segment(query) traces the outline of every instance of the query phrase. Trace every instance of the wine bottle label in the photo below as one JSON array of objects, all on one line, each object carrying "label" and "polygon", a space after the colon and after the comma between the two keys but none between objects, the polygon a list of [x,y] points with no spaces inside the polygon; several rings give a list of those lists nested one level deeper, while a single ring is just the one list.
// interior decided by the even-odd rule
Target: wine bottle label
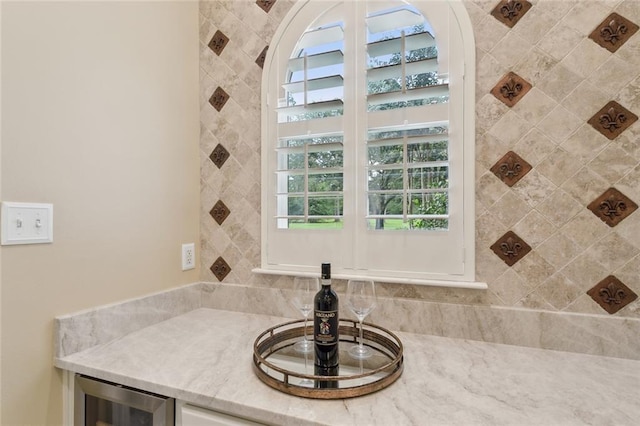
[{"label": "wine bottle label", "polygon": [[338,311],[315,311],[316,320],[315,323],[316,327],[315,334],[315,343],[321,345],[332,345],[337,343],[338,339]]}]

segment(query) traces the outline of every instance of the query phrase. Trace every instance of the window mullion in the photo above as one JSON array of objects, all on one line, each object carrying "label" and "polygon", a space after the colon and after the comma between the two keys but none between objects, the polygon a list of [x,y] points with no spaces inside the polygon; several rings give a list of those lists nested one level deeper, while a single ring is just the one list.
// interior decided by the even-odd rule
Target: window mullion
[{"label": "window mullion", "polygon": [[304,147],[304,196],[303,195],[304,201],[304,216],[305,222],[308,222],[309,214],[309,156],[308,158],[309,152],[309,144],[305,142]]},{"label": "window mullion", "polygon": [[304,90],[303,97],[304,95],[303,102],[305,108],[306,108],[308,104],[308,56],[306,52],[304,53],[303,62],[304,66],[303,73],[303,86],[304,84],[303,92]]},{"label": "window mullion", "polygon": [[408,205],[408,190],[409,184],[408,161],[408,139],[406,133],[403,136],[403,157],[402,161],[403,173],[403,192],[402,196],[403,212],[403,220],[406,221],[408,213],[409,206]]},{"label": "window mullion", "polygon": [[406,80],[406,57],[405,53],[406,49],[406,43],[405,32],[404,29],[401,33],[401,46],[400,50],[401,68],[401,90],[403,94],[406,94],[407,87]]}]

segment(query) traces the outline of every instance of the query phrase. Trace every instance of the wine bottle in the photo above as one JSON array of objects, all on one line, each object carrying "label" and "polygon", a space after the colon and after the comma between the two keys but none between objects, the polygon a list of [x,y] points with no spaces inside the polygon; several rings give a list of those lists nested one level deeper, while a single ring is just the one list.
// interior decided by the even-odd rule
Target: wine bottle
[{"label": "wine bottle", "polygon": [[[326,368],[315,365],[314,368],[314,374],[317,376],[339,376],[339,366],[331,367]],[[338,381],[336,380],[315,380],[315,388],[324,389],[339,388]]]},{"label": "wine bottle", "polygon": [[331,288],[331,265],[328,263],[323,263],[321,267],[321,288],[314,298],[314,336],[315,358],[315,365],[324,369],[328,369],[338,367],[339,363],[339,326],[338,303],[338,296]]}]

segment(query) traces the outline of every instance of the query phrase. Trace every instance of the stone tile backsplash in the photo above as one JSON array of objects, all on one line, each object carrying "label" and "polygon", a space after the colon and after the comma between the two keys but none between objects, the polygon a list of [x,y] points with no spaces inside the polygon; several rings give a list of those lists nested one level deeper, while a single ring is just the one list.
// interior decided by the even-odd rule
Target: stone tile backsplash
[{"label": "stone tile backsplash", "polygon": [[[380,296],[447,303],[640,318],[640,218],[636,211],[640,198],[640,124],[636,121],[640,110],[640,3],[634,0],[568,1],[469,0],[464,2],[473,24],[476,42],[476,249],[477,279],[489,283],[487,292],[380,283]],[[201,131],[201,278],[206,281],[242,284],[251,287],[284,288],[290,286],[290,278],[252,274],[251,269],[260,265],[260,101],[262,66],[272,35],[295,1],[243,1],[200,1]]]}]

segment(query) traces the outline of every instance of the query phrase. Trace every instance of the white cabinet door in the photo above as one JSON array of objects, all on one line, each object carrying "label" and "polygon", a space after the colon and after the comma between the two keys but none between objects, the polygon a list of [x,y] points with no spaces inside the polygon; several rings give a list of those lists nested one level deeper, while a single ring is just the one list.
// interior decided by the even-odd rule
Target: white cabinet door
[{"label": "white cabinet door", "polygon": [[176,407],[178,412],[177,420],[177,426],[244,426],[251,425],[255,426],[261,424],[247,419],[202,408],[186,404],[180,404],[178,403]]}]

